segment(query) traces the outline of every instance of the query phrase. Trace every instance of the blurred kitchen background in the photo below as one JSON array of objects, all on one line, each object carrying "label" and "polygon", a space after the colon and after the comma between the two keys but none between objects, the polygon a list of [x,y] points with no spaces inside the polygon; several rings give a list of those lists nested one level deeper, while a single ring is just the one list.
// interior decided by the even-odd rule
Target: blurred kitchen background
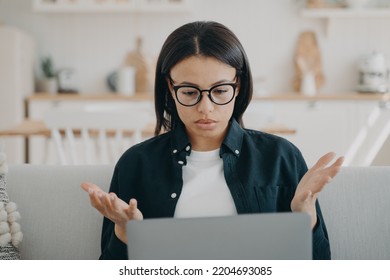
[{"label": "blurred kitchen background", "polygon": [[[52,127],[47,121],[47,112],[55,110],[80,110],[92,105],[133,110],[137,106],[149,111],[153,119],[153,70],[154,62],[167,35],[182,24],[196,20],[212,20],[221,22],[233,30],[242,42],[250,60],[255,84],[254,100],[245,119],[248,127],[267,131],[287,138],[299,147],[310,165],[321,155],[331,150],[347,156],[347,165],[390,165],[389,73],[390,59],[390,0],[144,0],[0,0],[0,132],[0,148],[6,152],[10,163],[66,163],[57,159],[58,146],[49,132]],[[153,131],[153,120],[143,132],[143,138],[150,137]],[[60,131],[61,137],[67,133]]]}]

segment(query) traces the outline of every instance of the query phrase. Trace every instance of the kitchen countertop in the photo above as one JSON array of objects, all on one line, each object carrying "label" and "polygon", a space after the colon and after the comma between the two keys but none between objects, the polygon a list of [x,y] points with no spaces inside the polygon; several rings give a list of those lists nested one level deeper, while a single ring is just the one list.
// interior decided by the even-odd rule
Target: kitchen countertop
[{"label": "kitchen countertop", "polygon": [[351,93],[329,94],[320,94],[313,96],[306,96],[301,94],[293,93],[288,93],[286,94],[278,94],[266,96],[254,96],[253,99],[256,100],[278,100],[282,101],[291,100],[307,100],[309,101],[326,100],[332,101],[337,100],[367,100],[390,101],[390,93],[381,94],[379,93]]},{"label": "kitchen countertop", "polygon": [[80,101],[84,100],[88,101],[111,100],[123,100],[146,101],[152,101],[154,96],[147,94],[139,94],[132,96],[126,96],[113,93],[90,94],[84,93],[81,94],[67,93],[50,94],[44,93],[36,93],[32,95],[25,98],[28,101],[49,100],[58,101]]}]

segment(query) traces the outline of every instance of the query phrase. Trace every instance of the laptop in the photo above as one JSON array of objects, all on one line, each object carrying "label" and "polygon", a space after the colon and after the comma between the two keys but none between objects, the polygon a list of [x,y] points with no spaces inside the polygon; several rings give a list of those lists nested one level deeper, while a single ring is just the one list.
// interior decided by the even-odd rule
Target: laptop
[{"label": "laptop", "polygon": [[294,260],[305,260],[312,259],[312,235],[310,217],[304,213],[263,213],[261,214],[248,214],[225,217],[175,218],[146,219],[142,221],[131,221],[127,222],[128,258],[132,260]]}]

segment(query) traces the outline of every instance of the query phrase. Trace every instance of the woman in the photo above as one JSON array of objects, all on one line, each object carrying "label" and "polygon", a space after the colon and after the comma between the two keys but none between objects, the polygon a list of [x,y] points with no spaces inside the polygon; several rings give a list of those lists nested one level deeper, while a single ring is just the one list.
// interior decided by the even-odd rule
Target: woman
[{"label": "woman", "polygon": [[[273,212],[306,212],[310,215],[313,232],[313,259],[330,259],[330,252],[327,232],[316,197],[324,186],[339,170],[343,160],[341,157],[328,167],[334,157],[333,153],[326,154],[309,171],[299,150],[288,141],[276,136],[243,128],[242,116],[252,98],[252,77],[247,57],[241,43],[229,29],[217,22],[193,22],[180,27],[169,36],[163,46],[157,62],[155,85],[155,105],[157,120],[155,132],[156,136],[127,150],[116,164],[109,193],[105,193],[96,185],[84,182],[81,187],[89,193],[91,203],[104,217],[102,236],[102,259],[127,259],[125,228],[127,221],[133,219],[169,217],[222,216],[250,213]],[[168,132],[161,134],[162,129]]]}]

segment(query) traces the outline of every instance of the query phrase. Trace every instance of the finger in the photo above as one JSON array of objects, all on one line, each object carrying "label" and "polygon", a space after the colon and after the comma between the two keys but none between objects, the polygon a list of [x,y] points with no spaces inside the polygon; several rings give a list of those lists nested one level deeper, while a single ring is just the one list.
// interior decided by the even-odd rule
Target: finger
[{"label": "finger", "polygon": [[80,186],[83,190],[88,192],[89,194],[91,205],[95,208],[100,212],[102,213],[104,210],[105,198],[104,200],[105,193],[101,188],[94,184],[89,182],[82,182]]},{"label": "finger", "polygon": [[103,208],[106,213],[110,213],[112,211],[113,207],[112,199],[112,195],[106,193],[100,192],[98,196],[99,199]]},{"label": "finger", "polygon": [[117,210],[121,208],[119,201],[120,202],[116,194],[111,192],[106,197],[106,201],[107,199],[105,206],[107,211],[108,211],[111,213],[116,213],[119,211]]},{"label": "finger", "polygon": [[115,205],[115,201],[116,202],[118,197],[117,196],[115,193],[111,192],[109,194],[109,198],[111,202],[112,205]]},{"label": "finger", "polygon": [[344,157],[339,157],[332,166],[333,171],[332,176],[333,178],[341,169],[342,165],[344,162]]},{"label": "finger", "polygon": [[131,200],[130,198],[129,205],[129,211],[131,212],[135,212],[137,209],[137,204],[138,204],[136,199],[132,198]]},{"label": "finger", "polygon": [[344,162],[345,158],[342,156],[338,158],[333,165],[336,166],[337,166],[341,167]]},{"label": "finger", "polygon": [[132,200],[131,198],[129,202],[129,206],[127,210],[128,211],[126,211],[129,217],[129,218],[133,219],[135,217],[138,210],[138,203],[136,199],[132,198]]},{"label": "finger", "polygon": [[89,182],[82,182],[80,186],[81,186],[81,187],[84,191],[89,192],[89,190],[100,191],[101,191],[101,188],[94,184]]},{"label": "finger", "polygon": [[91,205],[95,208],[100,212],[103,210],[103,206],[100,199],[101,193],[98,191],[93,191],[95,190],[91,189],[92,188],[88,189],[89,196]]},{"label": "finger", "polygon": [[339,157],[332,165],[327,168],[326,169],[327,174],[330,178],[329,177],[329,181],[337,175],[337,174],[341,169],[342,165],[344,161],[344,157]]},{"label": "finger", "polygon": [[335,153],[333,152],[329,152],[321,157],[312,168],[313,170],[317,170],[318,169],[323,168],[329,164],[334,158],[335,157]]}]

